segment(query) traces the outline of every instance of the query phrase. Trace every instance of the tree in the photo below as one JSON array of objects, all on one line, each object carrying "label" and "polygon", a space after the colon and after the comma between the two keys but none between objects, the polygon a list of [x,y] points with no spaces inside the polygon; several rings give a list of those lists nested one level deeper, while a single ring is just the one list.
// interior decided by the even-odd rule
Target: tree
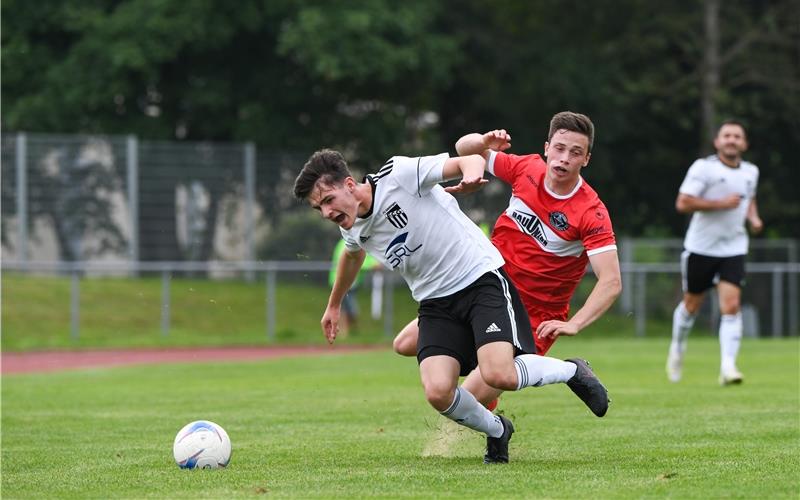
[{"label": "tree", "polygon": [[[450,15],[443,29],[460,38],[461,53],[469,54],[469,61],[454,68],[452,83],[441,90],[440,121],[445,144],[452,144],[463,132],[503,127],[512,131],[515,152],[540,152],[546,138],[548,118],[565,108],[590,114],[598,129],[592,159],[585,175],[609,206],[618,233],[636,235],[680,235],[686,220],[672,209],[678,186],[693,158],[709,149],[709,131],[723,117],[737,117],[748,122],[752,149],[746,157],[762,167],[760,194],[762,213],[773,235],[796,236],[800,207],[792,188],[800,180],[789,159],[800,135],[800,94],[797,83],[800,79],[800,25],[797,21],[798,0],[723,2],[719,11],[719,76],[706,60],[710,51],[704,36],[704,0],[681,0],[656,5],[646,0],[599,1],[565,14],[563,3],[554,0],[501,2],[487,7],[486,2],[450,1]],[[705,67],[713,71],[703,87]]]},{"label": "tree", "polygon": [[[475,0],[334,2],[322,0],[263,0],[184,2],[173,0],[44,0],[34,3],[11,0],[2,3],[2,125],[5,130],[136,134],[143,140],[254,141],[260,156],[291,158],[285,172],[259,161],[259,193],[279,208],[268,212],[268,222],[279,224],[283,210],[294,206],[286,187],[303,158],[321,146],[342,149],[357,171],[368,172],[392,153],[418,154],[447,150],[465,132],[506,126],[514,135],[514,152],[541,151],[551,114],[565,109],[586,112],[599,128],[593,158],[586,175],[609,206],[620,234],[681,234],[685,220],[671,209],[678,185],[692,159],[707,147],[712,122],[731,115],[748,121],[752,147],[748,157],[762,167],[762,210],[772,235],[796,235],[800,204],[793,192],[799,176],[790,163],[800,130],[799,0],[736,0],[717,4],[717,0],[679,0],[654,5],[650,0],[599,0],[569,11],[557,0],[487,2]],[[495,214],[505,202],[503,191],[484,199]],[[709,40],[719,39],[719,53],[706,39],[705,18],[712,22]],[[175,185],[163,188],[164,197],[174,197]]]},{"label": "tree", "polygon": [[[343,148],[357,166],[374,164],[405,143],[420,114],[429,108],[433,91],[448,74],[449,64],[456,59],[455,45],[428,27],[438,15],[438,6],[421,0],[410,2],[374,1],[358,6],[330,2],[256,1],[230,3],[220,1],[187,3],[174,0],[68,1],[31,4],[11,0],[4,3],[3,36],[3,127],[13,130],[135,134],[143,139],[215,140],[254,140],[261,150],[272,148],[310,151],[324,145]],[[180,258],[171,226],[166,231],[142,232],[142,249],[160,248],[152,258]],[[140,212],[142,223],[149,221],[149,206],[158,211],[173,209],[174,186],[155,186],[151,194],[161,193],[164,199],[154,199]],[[211,183],[212,200],[217,184]]]}]

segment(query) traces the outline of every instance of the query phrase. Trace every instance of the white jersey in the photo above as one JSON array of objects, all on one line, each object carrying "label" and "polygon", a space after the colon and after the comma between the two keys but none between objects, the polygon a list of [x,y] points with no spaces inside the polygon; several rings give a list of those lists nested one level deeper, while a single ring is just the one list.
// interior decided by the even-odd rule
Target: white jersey
[{"label": "white jersey", "polygon": [[751,201],[755,198],[759,174],[758,166],[742,160],[737,168],[726,166],[716,155],[696,160],[689,169],[685,178],[679,189],[680,193],[710,200],[719,200],[731,194],[738,194],[743,198],[738,206],[731,209],[694,212],[684,241],[684,247],[688,252],[715,257],[727,257],[747,254],[749,240],[745,225],[746,215]]},{"label": "white jersey", "polygon": [[443,181],[443,166],[449,155],[445,153],[435,156],[413,158],[398,156],[392,157],[376,174],[368,175],[366,180],[372,185],[373,197],[371,210],[364,217],[358,217],[350,230],[340,229],[349,251],[355,251],[362,247],[386,268],[398,271],[408,283],[414,299],[418,301],[450,295],[467,287],[485,273],[503,267],[504,260],[482,231],[460,209],[456,200],[438,184]]}]

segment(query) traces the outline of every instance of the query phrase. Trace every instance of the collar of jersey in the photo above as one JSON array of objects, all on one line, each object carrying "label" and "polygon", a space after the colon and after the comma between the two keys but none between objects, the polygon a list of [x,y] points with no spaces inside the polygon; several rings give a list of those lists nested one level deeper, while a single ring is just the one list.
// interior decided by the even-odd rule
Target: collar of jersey
[{"label": "collar of jersey", "polygon": [[712,155],[712,156],[717,162],[723,166],[733,170],[738,169],[742,166],[742,160],[741,157],[739,161],[736,166],[731,166],[727,164],[723,161],[722,160],[718,154],[716,155]]},{"label": "collar of jersey", "polygon": [[542,183],[544,187],[546,192],[553,197],[557,199],[566,199],[570,198],[579,190],[583,183],[583,179],[579,175],[579,180],[574,189],[570,193],[563,195],[556,194],[547,187],[546,183]]},{"label": "collar of jersey", "polygon": [[371,175],[366,175],[362,181],[363,182],[369,182],[372,192],[372,197],[371,204],[367,213],[362,216],[357,217],[361,219],[365,219],[369,218],[372,214],[375,202],[376,182]]}]

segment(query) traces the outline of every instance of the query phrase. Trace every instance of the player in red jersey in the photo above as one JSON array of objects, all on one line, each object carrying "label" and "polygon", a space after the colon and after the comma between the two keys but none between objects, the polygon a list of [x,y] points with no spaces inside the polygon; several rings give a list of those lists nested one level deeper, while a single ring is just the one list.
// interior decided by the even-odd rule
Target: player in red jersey
[{"label": "player in red jersey", "polygon": [[[519,156],[504,153],[511,145],[511,136],[504,130],[496,130],[482,134],[468,134],[457,141],[456,149],[460,155],[480,154],[487,159],[487,171],[512,186],[512,195],[508,207],[496,222],[491,240],[506,261],[504,268],[519,292],[529,315],[538,354],[544,355],[559,336],[576,334],[603,314],[612,304],[621,291],[621,279],[615,239],[608,211],[596,193],[579,174],[589,163],[595,128],[586,115],[563,111],[552,118],[543,157],[537,154]],[[572,317],[568,318],[570,300],[587,267],[589,262],[598,280],[585,303]],[[492,409],[500,392],[484,383],[477,371],[468,376],[464,384],[477,399]],[[398,334],[394,341],[395,352],[408,356],[416,354],[417,327],[415,319]]]}]

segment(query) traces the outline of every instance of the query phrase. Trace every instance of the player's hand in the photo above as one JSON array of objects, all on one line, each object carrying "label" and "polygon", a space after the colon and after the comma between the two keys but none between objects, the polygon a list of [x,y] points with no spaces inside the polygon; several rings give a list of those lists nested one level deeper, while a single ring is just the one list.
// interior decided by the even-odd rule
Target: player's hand
[{"label": "player's hand", "polygon": [[445,188],[445,191],[452,194],[467,194],[475,192],[481,189],[483,185],[489,183],[488,179],[484,179],[483,177],[477,177],[473,178],[464,178],[456,185]]},{"label": "player's hand", "polygon": [[742,196],[738,194],[732,194],[723,198],[718,201],[720,209],[730,209],[738,207],[742,199]]},{"label": "player's hand", "polygon": [[339,309],[327,308],[321,321],[321,325],[326,338],[329,344],[333,344],[336,338],[339,329],[338,325],[340,313]]},{"label": "player's hand", "polygon": [[483,142],[487,149],[491,149],[495,151],[503,151],[511,147],[511,136],[503,129],[498,129],[485,133],[483,136]]},{"label": "player's hand", "polygon": [[576,335],[579,331],[579,328],[573,323],[556,320],[549,320],[541,322],[536,331],[538,337],[541,339],[552,338],[554,339],[561,335],[572,336]]},{"label": "player's hand", "polygon": [[763,223],[759,216],[758,218],[757,216],[749,219],[750,227],[752,234],[756,234],[760,233],[763,229]]}]

